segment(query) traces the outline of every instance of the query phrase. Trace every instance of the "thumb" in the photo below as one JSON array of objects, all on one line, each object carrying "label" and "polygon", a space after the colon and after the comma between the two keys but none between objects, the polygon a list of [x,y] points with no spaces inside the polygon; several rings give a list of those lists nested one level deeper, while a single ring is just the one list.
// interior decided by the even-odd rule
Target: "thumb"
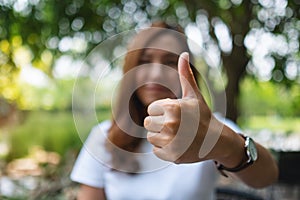
[{"label": "thumb", "polygon": [[199,95],[199,89],[195,80],[195,78],[192,71],[190,67],[189,60],[189,54],[186,52],[185,52],[180,55],[178,63],[178,70],[179,76],[182,92],[182,98],[188,97],[193,98],[198,97]]}]

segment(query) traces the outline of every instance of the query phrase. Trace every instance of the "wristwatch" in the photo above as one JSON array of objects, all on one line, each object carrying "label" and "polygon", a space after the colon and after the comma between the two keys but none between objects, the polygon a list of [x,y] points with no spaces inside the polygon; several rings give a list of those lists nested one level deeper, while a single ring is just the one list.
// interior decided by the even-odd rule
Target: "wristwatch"
[{"label": "wristwatch", "polygon": [[222,172],[223,170],[231,172],[238,172],[246,168],[254,163],[258,158],[258,154],[255,143],[251,137],[242,135],[243,134],[238,134],[241,136],[245,139],[244,149],[247,157],[247,159],[242,161],[239,165],[233,168],[228,168],[221,164],[218,164],[216,161],[217,168],[223,175],[228,176]]}]

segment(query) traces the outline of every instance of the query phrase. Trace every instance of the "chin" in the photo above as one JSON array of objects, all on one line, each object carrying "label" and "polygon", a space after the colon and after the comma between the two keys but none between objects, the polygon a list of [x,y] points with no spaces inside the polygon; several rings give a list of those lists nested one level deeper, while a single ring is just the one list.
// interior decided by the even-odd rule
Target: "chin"
[{"label": "chin", "polygon": [[146,98],[143,100],[144,104],[144,105],[148,106],[155,101],[168,98],[175,99],[177,98],[173,96],[161,96],[163,97],[151,98]]},{"label": "chin", "polygon": [[158,99],[149,99],[144,101],[145,106],[148,106],[155,101],[160,100]]}]

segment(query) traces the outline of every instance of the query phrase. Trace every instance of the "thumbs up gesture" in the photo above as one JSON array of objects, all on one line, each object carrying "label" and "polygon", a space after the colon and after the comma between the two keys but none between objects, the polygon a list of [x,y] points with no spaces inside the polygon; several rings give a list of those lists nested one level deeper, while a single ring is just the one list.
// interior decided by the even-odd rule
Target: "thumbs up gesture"
[{"label": "thumbs up gesture", "polygon": [[[217,128],[223,125],[215,119],[201,94],[196,82],[189,64],[189,57],[188,53],[182,53],[179,58],[178,67],[179,78],[182,91],[182,99],[163,99],[155,101],[149,105],[148,110],[149,116],[145,118],[144,123],[145,128],[148,130],[147,137],[148,141],[154,146],[153,149],[154,153],[161,159],[177,163],[188,163],[211,159],[214,157],[214,147],[217,142],[219,136]],[[205,145],[204,141],[210,137],[206,137],[209,134],[214,136],[209,138],[216,138],[212,141],[209,141],[209,145]],[[205,153],[201,157],[201,151]],[[206,148],[203,151],[203,146]]]}]

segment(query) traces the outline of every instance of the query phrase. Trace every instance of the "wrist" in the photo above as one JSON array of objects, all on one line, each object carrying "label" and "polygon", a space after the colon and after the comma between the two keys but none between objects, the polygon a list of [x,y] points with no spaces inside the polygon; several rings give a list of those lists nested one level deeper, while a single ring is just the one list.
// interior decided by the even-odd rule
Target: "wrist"
[{"label": "wrist", "polygon": [[246,160],[246,157],[244,148],[245,140],[238,134],[233,131],[233,130],[226,126],[224,126],[221,136],[221,137],[219,141],[221,142],[219,156],[216,157],[215,161],[229,168],[233,168],[239,165]]},{"label": "wrist", "polygon": [[258,153],[257,151],[255,142],[250,137],[242,135],[243,134],[238,134],[244,141],[244,148],[243,146],[244,152],[244,157],[240,162],[240,164],[239,164],[234,167],[229,167],[215,161],[217,168],[224,176],[228,176],[223,172],[223,170],[231,172],[238,172],[248,167],[254,163],[257,159],[258,157]]}]

